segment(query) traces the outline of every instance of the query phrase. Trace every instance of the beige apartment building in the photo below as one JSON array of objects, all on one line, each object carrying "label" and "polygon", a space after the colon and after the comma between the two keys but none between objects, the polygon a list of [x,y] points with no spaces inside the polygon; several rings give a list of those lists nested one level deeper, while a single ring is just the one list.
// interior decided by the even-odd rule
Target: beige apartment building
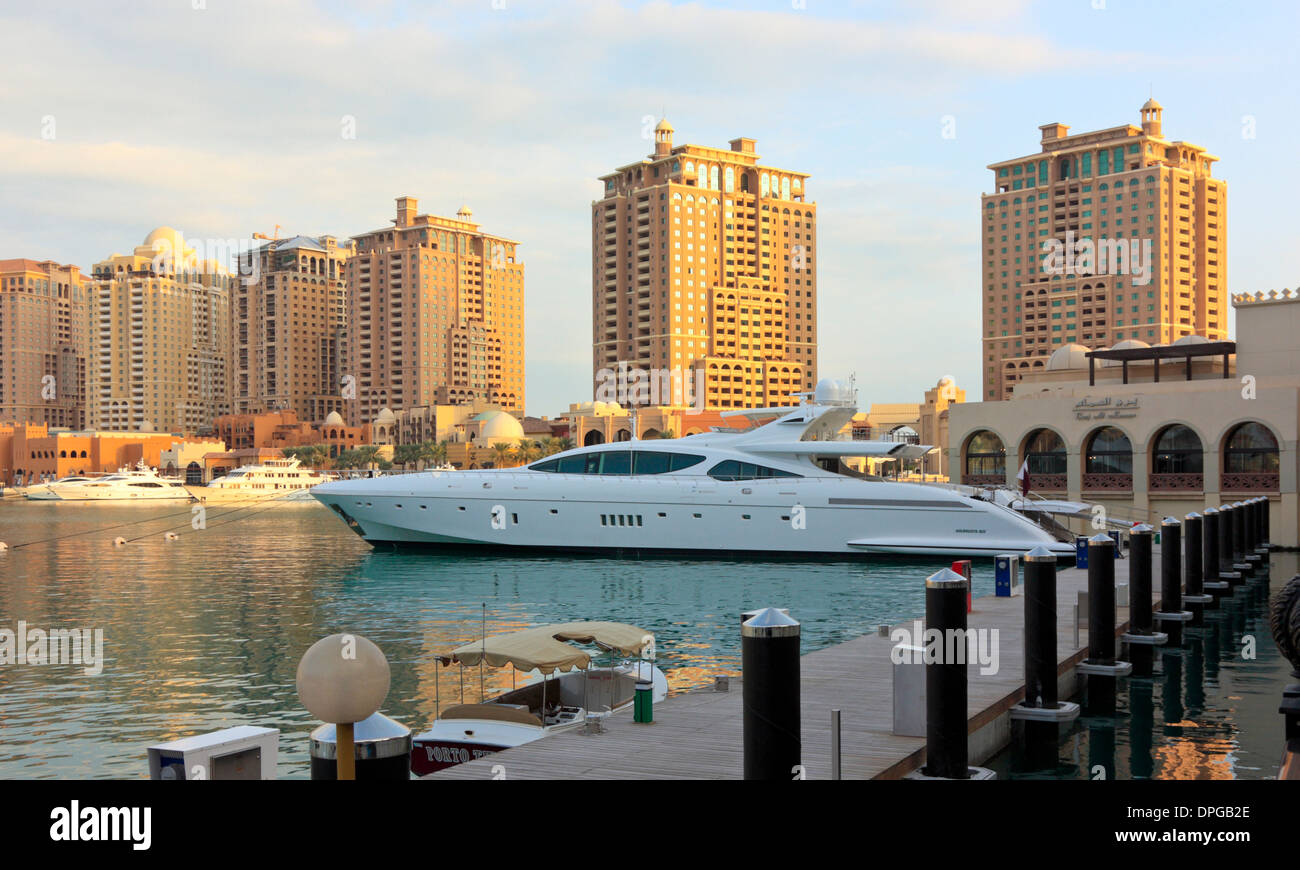
[{"label": "beige apartment building", "polygon": [[[1300,429],[1300,293],[1235,294],[1237,341],[1212,341],[1193,335],[1152,347],[1137,339],[1105,351],[1074,344],[1059,347],[1010,399],[951,405],[948,447],[954,483],[1020,489],[1019,469],[1027,468],[1031,495],[1104,505],[1114,519],[1151,523],[1259,495],[1271,498],[1271,542],[1289,547],[1300,545],[1300,464],[1297,451]],[[1087,520],[1075,524],[1077,532],[1087,531]]]},{"label": "beige apartment building", "polygon": [[[816,204],[807,199],[807,174],[760,165],[754,139],[736,138],[728,149],[672,144],[673,127],[663,119],[654,130],[654,154],[601,177],[605,197],[592,203],[593,365],[596,388],[609,380],[608,372],[633,369],[666,385],[648,398],[652,405],[698,404],[721,409],[796,404],[790,393],[813,390],[816,382]],[[702,403],[695,399],[696,384],[706,392]]]},{"label": "beige apartment building", "polygon": [[0,260],[0,422],[41,423],[54,427],[80,429],[86,426],[86,369],[89,340],[89,311],[87,282],[77,266],[25,259]]},{"label": "beige apartment building", "polygon": [[230,412],[231,370],[229,366],[231,317],[230,300],[236,280],[225,266],[212,260],[199,260],[178,230],[160,226],[128,255],[115,254],[93,266],[93,292],[91,304],[92,354],[88,368],[88,415],[91,428],[116,431],[155,431],[193,433],[209,430],[216,416]]},{"label": "beige apartment building", "polygon": [[347,319],[346,264],[355,249],[355,243],[341,243],[333,236],[298,236],[274,240],[240,255],[239,278],[232,297],[232,325],[233,411],[237,414],[257,414],[270,411],[293,410],[301,420],[322,421],[332,412],[346,413],[342,368]]},{"label": "beige apartment building", "polygon": [[1073,135],[1060,122],[1041,126],[1040,152],[988,165],[994,174],[995,192],[982,194],[983,324],[983,399],[1005,400],[1024,376],[1042,370],[1053,351],[1072,343],[1099,350],[1127,339],[1162,345],[1193,334],[1215,341],[1227,338],[1226,259],[1226,183],[1210,175],[1217,158],[1199,146],[1163,137],[1161,105],[1152,98],[1140,108],[1141,123]]},{"label": "beige apartment building", "polygon": [[524,266],[518,256],[518,242],[483,232],[466,206],[453,218],[417,214],[418,200],[401,196],[393,226],[356,236],[356,253],[347,260],[346,273],[350,299],[347,354],[343,376],[344,388],[345,414],[353,426],[374,420],[383,408],[396,410],[427,405],[465,404],[479,398],[522,414],[525,400],[524,351]]}]

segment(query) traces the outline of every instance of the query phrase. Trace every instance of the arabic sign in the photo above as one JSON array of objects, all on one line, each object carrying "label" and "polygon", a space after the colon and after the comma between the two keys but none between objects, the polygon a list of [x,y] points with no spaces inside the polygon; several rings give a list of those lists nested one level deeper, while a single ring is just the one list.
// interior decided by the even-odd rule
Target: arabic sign
[{"label": "arabic sign", "polygon": [[1140,397],[1134,396],[1127,398],[1118,398],[1108,397],[1097,399],[1086,397],[1075,403],[1074,410],[1077,421],[1093,421],[1127,419],[1137,417],[1140,406]]}]

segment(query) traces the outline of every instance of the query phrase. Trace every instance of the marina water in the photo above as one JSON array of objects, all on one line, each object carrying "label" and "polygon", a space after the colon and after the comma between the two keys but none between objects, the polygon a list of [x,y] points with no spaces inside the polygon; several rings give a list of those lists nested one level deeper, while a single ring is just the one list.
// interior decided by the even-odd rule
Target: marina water
[{"label": "marina water", "polygon": [[[71,665],[0,665],[0,778],[145,778],[147,745],[245,723],[281,728],[278,776],[297,779],[308,776],[308,734],[317,724],[299,704],[295,687],[297,659],[317,639],[339,630],[362,634],[380,645],[390,661],[393,682],[383,711],[419,733],[442,707],[510,688],[510,670],[472,671],[441,667],[435,681],[435,656],[481,636],[485,605],[490,635],[544,623],[591,619],[629,622],[655,632],[661,664],[675,692],[710,683],[714,675],[739,673],[739,613],[760,606],[785,606],[802,622],[805,653],[924,613],[924,578],[950,560],[887,558],[839,562],[473,556],[372,550],[321,505],[267,509],[209,508],[206,529],[192,530],[190,506],[41,503],[10,499],[0,503],[0,538],[12,548],[0,557],[0,627],[103,629],[105,664],[98,676]],[[1262,777],[1279,744],[1275,707],[1284,671],[1257,613],[1252,624],[1262,652],[1255,662],[1217,658],[1217,678],[1204,671],[1202,695],[1191,693],[1176,738],[1156,727],[1156,746],[1178,745],[1178,775]],[[993,594],[991,560],[976,560],[975,596]],[[1157,764],[1156,777],[1173,773],[1170,763]],[[1065,765],[1061,775],[1082,775]]]}]

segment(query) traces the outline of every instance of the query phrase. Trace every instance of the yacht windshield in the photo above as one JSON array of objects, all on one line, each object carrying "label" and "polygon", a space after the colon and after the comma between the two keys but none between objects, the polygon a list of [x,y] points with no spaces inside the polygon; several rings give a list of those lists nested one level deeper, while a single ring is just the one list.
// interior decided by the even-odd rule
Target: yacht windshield
[{"label": "yacht windshield", "polygon": [[545,460],[529,466],[529,470],[557,473],[614,475],[641,475],[669,473],[691,467],[704,461],[705,457],[701,455],[663,451],[644,450],[607,450],[582,453]]}]

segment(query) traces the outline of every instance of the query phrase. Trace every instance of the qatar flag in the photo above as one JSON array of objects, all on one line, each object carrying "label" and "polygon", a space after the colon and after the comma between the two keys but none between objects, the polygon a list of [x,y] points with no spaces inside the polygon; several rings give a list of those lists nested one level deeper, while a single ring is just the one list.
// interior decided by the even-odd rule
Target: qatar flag
[{"label": "qatar flag", "polygon": [[1022,497],[1027,497],[1030,489],[1030,483],[1027,457],[1021,467],[1018,473],[1017,478],[1021,485]]}]

